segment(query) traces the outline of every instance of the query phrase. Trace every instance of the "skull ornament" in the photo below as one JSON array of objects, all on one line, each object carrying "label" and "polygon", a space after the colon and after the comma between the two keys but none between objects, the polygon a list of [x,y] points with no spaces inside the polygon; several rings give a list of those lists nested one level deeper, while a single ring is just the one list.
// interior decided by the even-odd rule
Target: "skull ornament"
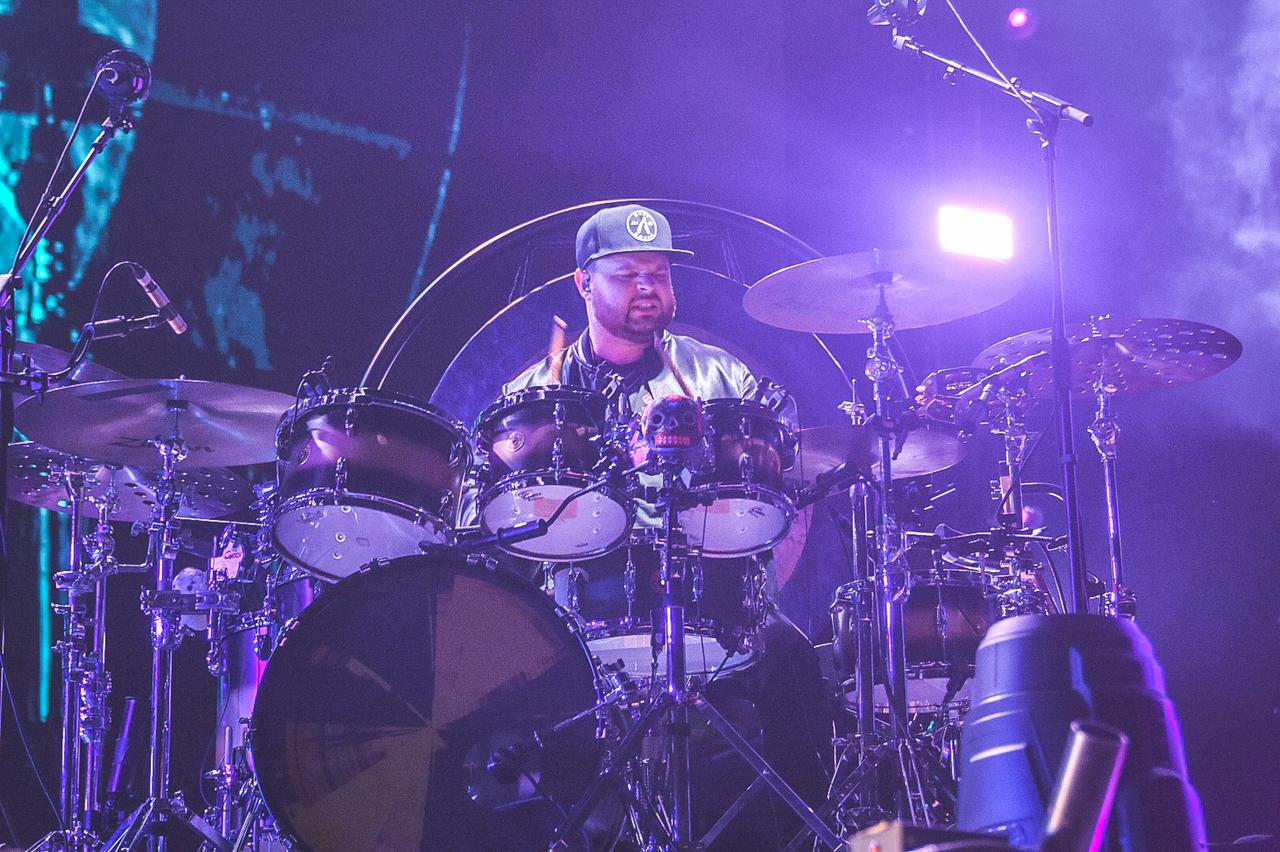
[{"label": "skull ornament", "polygon": [[700,442],[705,432],[705,421],[702,409],[698,402],[687,397],[673,394],[651,401],[642,415],[642,434],[651,451],[661,454],[674,454],[686,452]]}]

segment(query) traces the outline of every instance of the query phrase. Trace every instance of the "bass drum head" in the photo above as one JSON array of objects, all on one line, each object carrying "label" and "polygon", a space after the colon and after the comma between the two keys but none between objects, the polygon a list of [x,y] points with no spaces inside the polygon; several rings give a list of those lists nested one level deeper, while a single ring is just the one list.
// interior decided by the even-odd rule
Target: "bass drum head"
[{"label": "bass drum head", "polygon": [[545,850],[552,831],[596,773],[601,756],[592,715],[547,738],[545,749],[530,749],[523,762],[487,768],[496,751],[520,752],[534,730],[542,731],[596,704],[594,669],[582,640],[539,591],[513,578],[436,556],[410,556],[374,565],[329,589],[284,633],[259,686],[252,722],[252,755],[263,798],[282,831],[303,849]]}]

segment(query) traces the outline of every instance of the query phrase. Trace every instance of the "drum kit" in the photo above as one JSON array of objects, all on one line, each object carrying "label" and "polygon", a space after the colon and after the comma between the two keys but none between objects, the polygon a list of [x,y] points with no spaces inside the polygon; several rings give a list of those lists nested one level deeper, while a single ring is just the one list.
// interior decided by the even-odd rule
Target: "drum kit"
[{"label": "drum kit", "polygon": [[[97,366],[20,401],[14,421],[30,441],[10,446],[9,496],[23,503],[70,514],[73,533],[67,570],[60,572],[63,671],[62,827],[44,848],[117,850],[164,847],[165,826],[186,826],[205,849],[512,848],[694,848],[710,843],[733,815],[692,836],[689,717],[709,722],[805,825],[788,848],[840,846],[840,836],[888,815],[941,825],[954,818],[956,746],[977,644],[990,623],[1012,614],[1066,610],[1048,555],[1063,543],[1027,522],[1023,470],[1038,437],[1032,414],[1051,393],[1047,332],[1027,332],[989,346],[971,364],[934,372],[909,395],[889,343],[895,332],[970,317],[1010,299],[1017,287],[985,261],[922,253],[873,252],[819,259],[771,273],[745,292],[746,312],[770,326],[816,333],[868,335],[869,406],[850,394],[847,425],[797,429],[775,397],[722,400],[662,398],[634,417],[608,393],[557,385],[512,391],[490,404],[470,429],[424,401],[378,388],[332,388],[325,371],[308,374],[296,396],[185,378],[134,381]],[[854,580],[831,590],[833,698],[841,707],[829,800],[810,808],[704,696],[708,682],[759,662],[761,631],[770,612],[770,555],[805,507],[847,493]],[[1102,612],[1132,618],[1137,606],[1123,579],[1118,501],[1116,397],[1207,378],[1240,357],[1237,339],[1195,321],[1094,319],[1070,330],[1072,391],[1097,403],[1090,432],[1105,468],[1111,573],[1096,586]],[[123,570],[149,574],[141,606],[151,626],[152,663],[147,798],[116,827],[106,825],[102,800],[110,682],[106,666],[106,583]],[[170,788],[173,650],[202,633],[219,693],[212,806],[198,813]],[[965,458],[973,433],[1000,436],[995,527],[975,532],[907,530],[895,483],[947,470]],[[252,510],[257,521],[226,523],[204,568],[176,570],[183,529]],[[127,521],[150,541],[144,565],[117,562],[112,524]],[[275,461],[276,477],[255,486],[230,468]],[[29,347],[28,363],[57,362],[59,353]],[[506,565],[536,566],[521,576]]]}]

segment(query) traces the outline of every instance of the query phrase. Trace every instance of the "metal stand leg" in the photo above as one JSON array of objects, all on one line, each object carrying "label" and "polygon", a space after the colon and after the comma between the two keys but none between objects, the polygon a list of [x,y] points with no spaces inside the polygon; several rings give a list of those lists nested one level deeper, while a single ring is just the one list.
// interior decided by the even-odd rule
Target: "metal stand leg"
[{"label": "metal stand leg", "polygon": [[1136,619],[1137,599],[1124,584],[1120,532],[1117,462],[1119,427],[1115,417],[1114,402],[1115,388],[1100,382],[1095,387],[1097,406],[1096,416],[1089,428],[1091,438],[1103,462],[1108,529],[1110,580],[1109,588],[1102,598],[1102,614],[1110,617]]}]

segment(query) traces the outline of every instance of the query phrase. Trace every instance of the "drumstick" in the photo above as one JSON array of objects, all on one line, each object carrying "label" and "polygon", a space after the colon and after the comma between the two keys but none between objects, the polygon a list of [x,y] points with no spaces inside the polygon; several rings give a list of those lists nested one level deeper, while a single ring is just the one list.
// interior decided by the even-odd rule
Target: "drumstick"
[{"label": "drumstick", "polygon": [[696,399],[686,380],[663,345],[663,333],[660,329],[654,332],[654,344],[664,363],[672,373],[685,396],[691,399]]},{"label": "drumstick", "polygon": [[551,379],[550,384],[557,385],[561,384],[562,373],[566,343],[567,323],[557,315],[552,316],[552,331],[550,340],[548,357],[551,370]]}]

